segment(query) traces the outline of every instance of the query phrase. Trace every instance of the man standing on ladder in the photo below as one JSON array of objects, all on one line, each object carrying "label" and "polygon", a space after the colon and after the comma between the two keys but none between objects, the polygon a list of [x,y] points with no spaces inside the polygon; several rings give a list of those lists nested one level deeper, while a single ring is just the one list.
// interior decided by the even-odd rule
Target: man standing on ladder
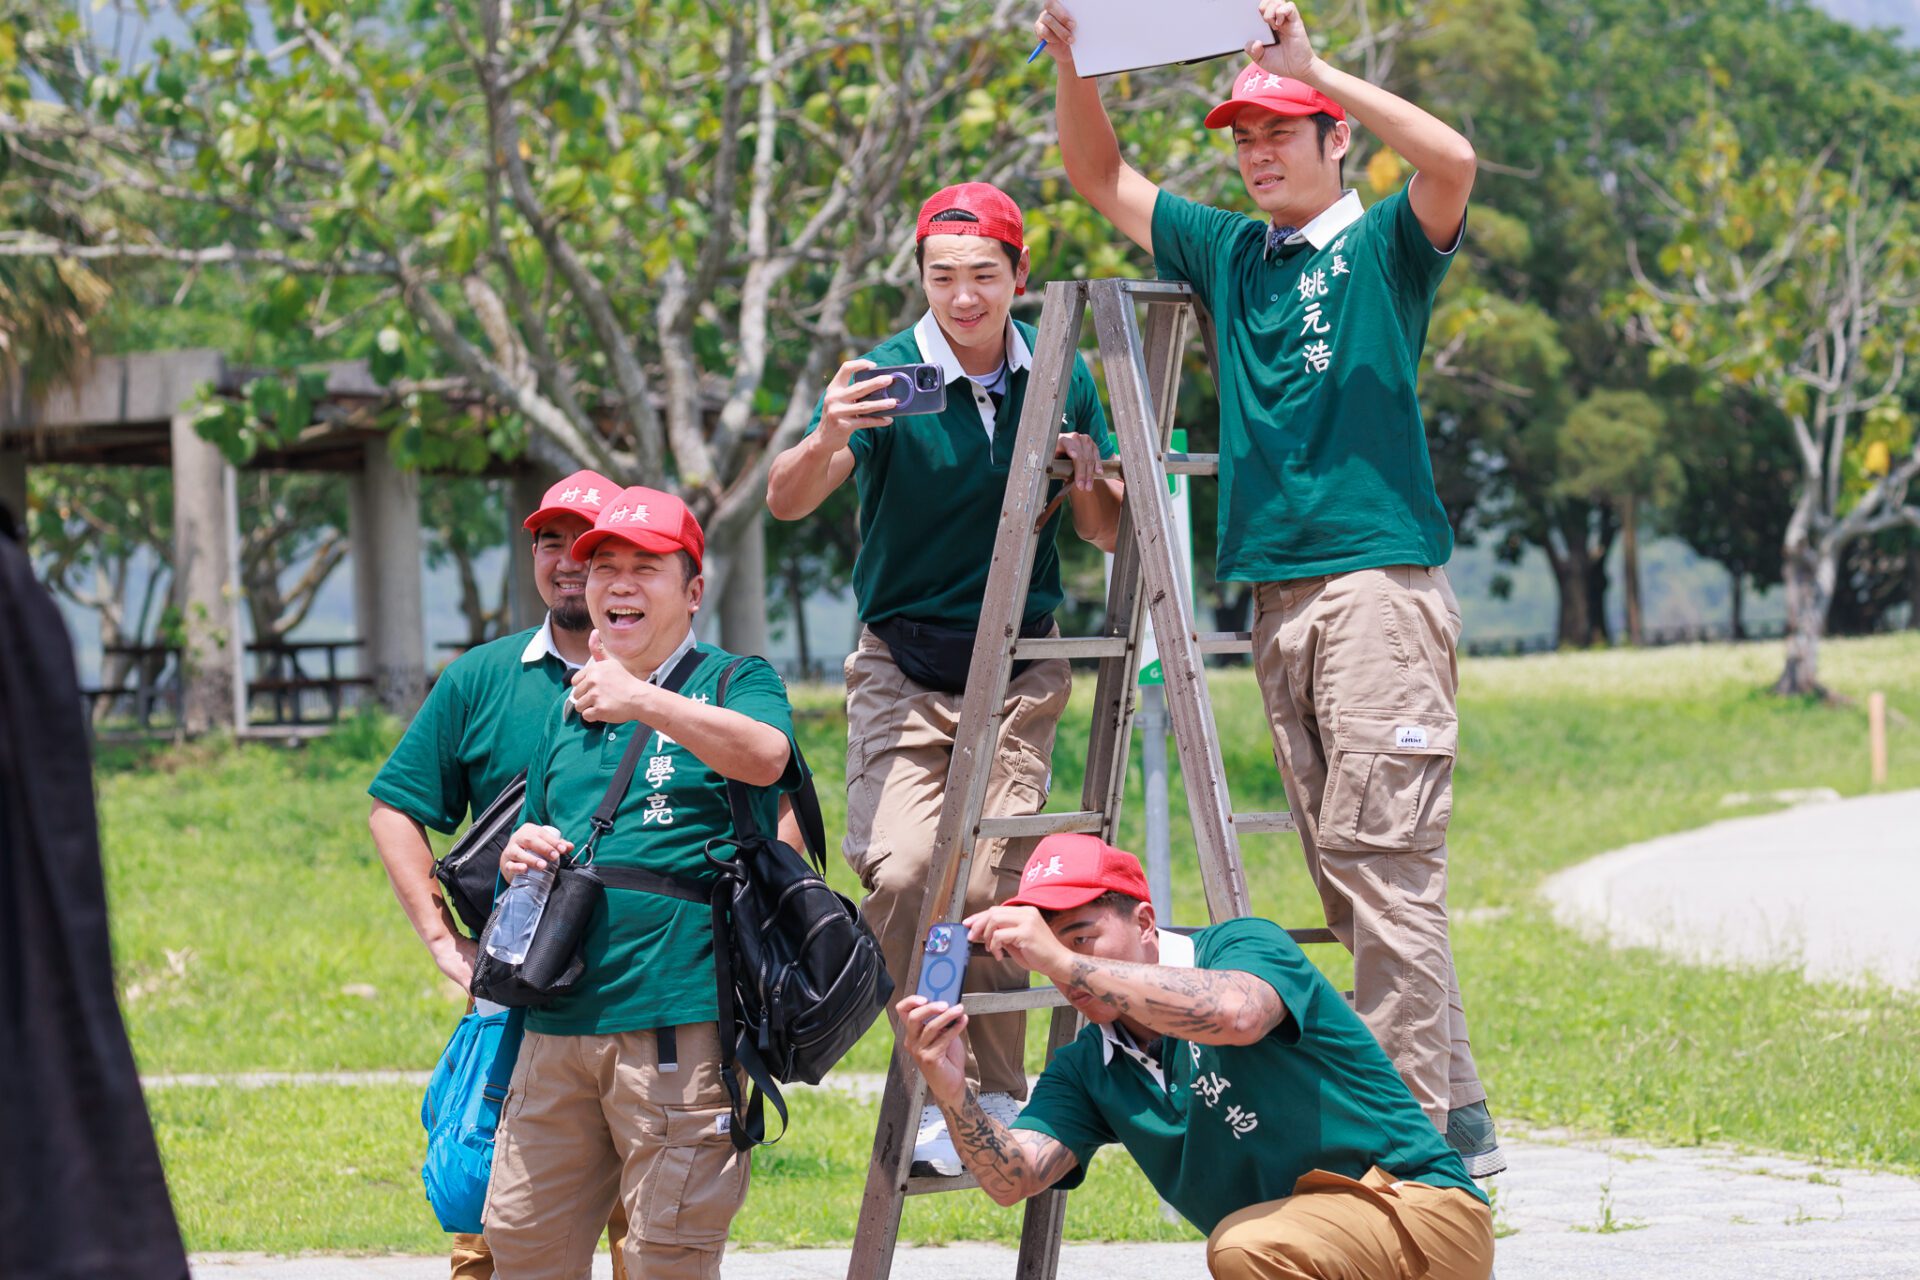
[{"label": "man standing on ladder", "polygon": [[[868,892],[861,910],[881,942],[891,976],[903,985],[914,947],[965,687],[1028,377],[1035,330],[1008,317],[1030,273],[1020,208],[989,183],[967,183],[941,190],[923,205],[917,223],[916,256],[929,309],[919,322],[840,368],[821,399],[808,435],[772,463],[766,501],[775,518],[794,521],[810,514],[851,474],[859,490],[861,544],[853,578],[863,632],[845,667],[848,701],[848,807],[844,853]],[[984,812],[995,817],[1035,814],[1045,803],[1055,731],[1071,690],[1068,663],[1056,658],[1016,667],[999,732]],[[1090,372],[1076,357],[1057,453],[1074,464],[1067,495],[1076,534],[1110,552],[1118,532],[1121,482],[1098,477],[1098,461],[1115,453]],[[1010,1123],[1026,1094],[1023,1013],[983,1018],[973,1035],[969,1070],[989,1111]],[[1022,619],[1024,635],[1049,635],[1063,595],[1055,539],[1061,515],[1055,510],[1041,533]],[[939,366],[947,400],[941,412],[893,418],[897,398],[873,398],[890,384],[886,377],[860,378],[870,368],[915,364]],[[966,897],[970,911],[982,909],[1012,892],[1023,851],[981,843]],[[922,1172],[958,1174],[961,1167],[937,1107],[924,1108],[914,1161]],[[1017,964],[980,960],[968,968],[967,990],[1023,987],[1029,979]]]},{"label": "man standing on ladder", "polygon": [[[1355,955],[1355,1007],[1401,1072],[1416,1100],[1477,1177],[1505,1167],[1473,1062],[1446,929],[1446,836],[1457,731],[1455,705],[1459,609],[1442,568],[1452,552],[1451,529],[1435,490],[1415,384],[1434,294],[1461,240],[1477,161],[1468,140],[1423,110],[1318,59],[1293,2],[1258,0],[1273,39],[1248,46],[1252,61],[1204,123],[1231,130],[1240,173],[1265,221],[1193,203],[1162,190],[1124,162],[1096,85],[1073,69],[1073,19],[1051,2],[1035,24],[1058,68],[1057,121],[1065,170],[1076,190],[1154,258],[1161,277],[1190,283],[1214,320],[1219,350],[1220,482],[1217,579],[1256,583],[1253,657],[1291,810],[1331,928]],[[1365,209],[1341,177],[1350,142],[1349,111],[1418,170],[1409,186]]]}]

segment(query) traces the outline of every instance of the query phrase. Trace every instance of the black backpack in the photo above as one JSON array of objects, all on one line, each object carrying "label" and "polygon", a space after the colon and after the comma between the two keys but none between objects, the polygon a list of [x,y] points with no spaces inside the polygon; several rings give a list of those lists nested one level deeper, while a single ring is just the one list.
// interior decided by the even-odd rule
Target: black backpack
[{"label": "black backpack", "polygon": [[[765,1141],[764,1102],[770,1100],[785,1129],[788,1113],[778,1083],[817,1084],[874,1022],[894,991],[879,943],[852,903],[825,883],[825,830],[811,774],[801,758],[801,785],[791,798],[807,850],[804,856],[757,827],[746,785],[730,779],[727,785],[735,829],[729,858],[706,854],[720,874],[710,887],[634,868],[596,868],[606,888],[650,892],[711,905],[723,1077],[731,1098],[733,1146],[744,1152]],[[724,707],[729,680],[742,660],[737,658],[721,674],[715,703]],[[737,1061],[750,1078],[750,1097],[742,1097],[733,1068]]]}]

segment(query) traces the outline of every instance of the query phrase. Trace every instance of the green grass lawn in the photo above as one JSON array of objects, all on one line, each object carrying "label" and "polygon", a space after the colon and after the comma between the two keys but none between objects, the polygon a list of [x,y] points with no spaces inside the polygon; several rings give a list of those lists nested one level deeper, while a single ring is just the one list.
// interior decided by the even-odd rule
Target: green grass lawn
[{"label": "green grass lawn", "polygon": [[[1805,984],[1788,958],[1766,973],[1685,967],[1646,951],[1612,952],[1552,924],[1533,892],[1550,872],[1627,843],[1741,813],[1720,803],[1727,792],[1827,786],[1852,795],[1868,789],[1864,694],[1883,689],[1893,709],[1891,786],[1920,787],[1920,636],[1829,643],[1822,676],[1851,706],[1786,702],[1762,692],[1780,661],[1777,645],[1558,655],[1466,663],[1451,851],[1455,949],[1479,1058],[1501,1118],[1672,1142],[1728,1141],[1834,1159],[1920,1171],[1920,999],[1880,989]],[[364,785],[389,744],[392,727],[364,721],[306,749],[201,747],[111,755],[101,763],[100,801],[124,1008],[145,1072],[429,1068],[459,1012],[459,1000],[428,962],[393,902],[366,834]],[[438,1249],[443,1243],[419,1194],[417,1094],[404,1088],[165,1089],[150,1098],[187,1240],[194,1249]],[[734,1238],[771,1243],[822,1243],[850,1239],[871,1136],[870,1108],[841,1096],[799,1098],[792,1135],[757,1158],[755,1186]],[[1250,671],[1216,672],[1212,690],[1237,809],[1285,806]],[[1103,1158],[1068,1216],[1073,1238],[1181,1238],[1126,1160]],[[1257,910],[1287,924],[1316,924],[1319,908],[1291,837],[1249,837],[1244,853]],[[830,833],[840,829],[844,725],[835,688],[797,689],[804,747],[818,774]],[[967,1194],[911,1201],[904,1233],[913,1240],[1017,1237],[1020,1216]],[[1060,738],[1053,807],[1077,808],[1091,680],[1082,680]],[[1176,916],[1190,923],[1205,915],[1197,874],[1181,861],[1185,805],[1175,784]],[[883,1070],[888,1045],[880,1032],[853,1051],[848,1069]],[[1335,982],[1347,982],[1344,952],[1312,949]],[[1122,840],[1139,847],[1138,781]]]}]

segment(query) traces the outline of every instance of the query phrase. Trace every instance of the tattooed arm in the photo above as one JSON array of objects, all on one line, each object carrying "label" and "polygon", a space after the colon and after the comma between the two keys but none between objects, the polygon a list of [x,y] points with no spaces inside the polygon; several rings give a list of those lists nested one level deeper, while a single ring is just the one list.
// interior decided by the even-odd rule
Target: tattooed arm
[{"label": "tattooed arm", "polygon": [[1245,971],[1186,968],[1108,959],[1076,952],[1077,943],[1056,937],[1037,910],[1030,907],[998,906],[968,918],[972,937],[998,956],[1009,958],[1048,978],[1079,1005],[1103,1004],[1130,1022],[1160,1034],[1204,1044],[1243,1045],[1255,1043],[1284,1023],[1290,1013],[1271,984]]},{"label": "tattooed arm", "polygon": [[1009,1129],[982,1110],[976,1091],[966,1082],[964,1032],[968,1019],[963,1006],[929,1002],[915,994],[898,1003],[902,1041],[927,1081],[928,1091],[947,1118],[950,1134],[961,1159],[995,1203],[1008,1207],[1042,1191],[1076,1167],[1077,1160],[1065,1145],[1039,1132]]}]

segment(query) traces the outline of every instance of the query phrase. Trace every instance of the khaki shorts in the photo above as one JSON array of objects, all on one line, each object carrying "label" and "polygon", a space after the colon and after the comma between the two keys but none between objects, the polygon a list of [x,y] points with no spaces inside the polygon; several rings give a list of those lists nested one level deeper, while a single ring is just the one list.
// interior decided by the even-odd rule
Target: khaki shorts
[{"label": "khaki shorts", "polygon": [[1378,1280],[1490,1280],[1494,1256],[1492,1214],[1487,1205],[1464,1189],[1399,1180],[1376,1166],[1359,1181],[1319,1169],[1300,1177],[1290,1197],[1251,1206],[1229,1216],[1216,1227],[1206,1244],[1209,1273],[1224,1280],[1319,1280],[1324,1277],[1366,1277]]}]

